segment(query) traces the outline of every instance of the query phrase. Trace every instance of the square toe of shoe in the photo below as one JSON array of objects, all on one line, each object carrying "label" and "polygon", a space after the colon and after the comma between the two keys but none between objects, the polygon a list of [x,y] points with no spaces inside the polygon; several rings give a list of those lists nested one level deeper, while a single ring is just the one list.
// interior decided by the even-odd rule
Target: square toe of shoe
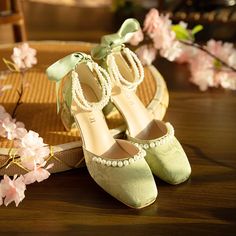
[{"label": "square toe of shoe", "polygon": [[174,185],[179,184],[187,180],[189,177],[191,173],[191,167],[189,163],[188,159],[183,149],[177,140],[175,139],[174,143],[170,146],[170,145],[159,148],[156,148],[147,152],[146,159],[153,173],[160,178],[165,181],[169,183]]},{"label": "square toe of shoe", "polygon": [[149,205],[154,202],[156,198],[158,193],[154,178],[150,169],[144,158],[139,160],[127,166],[121,167],[109,167],[94,163],[87,164],[90,174],[98,185],[111,195],[126,205],[133,208],[142,208]]},{"label": "square toe of shoe", "polygon": [[188,163],[184,163],[186,164],[181,166],[180,164],[174,165],[169,166],[163,169],[162,174],[162,179],[171,184],[176,185],[181,183],[185,181],[190,177],[191,173],[191,168],[189,164]]}]

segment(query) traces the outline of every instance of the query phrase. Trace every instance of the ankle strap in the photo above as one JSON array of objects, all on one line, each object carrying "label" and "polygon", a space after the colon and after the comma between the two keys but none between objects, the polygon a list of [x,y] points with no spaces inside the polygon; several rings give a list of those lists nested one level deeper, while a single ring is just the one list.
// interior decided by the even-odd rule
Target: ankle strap
[{"label": "ankle strap", "polygon": [[[108,104],[111,94],[111,85],[110,78],[107,72],[96,63],[92,61],[89,67],[92,71],[96,73],[97,77],[97,85],[100,86],[101,92],[101,97],[100,101],[96,102],[90,102],[85,99],[84,93],[80,83],[79,74],[75,71],[77,70],[73,70],[71,75],[72,79],[72,98],[75,102],[77,106],[86,111],[101,110]],[[95,77],[90,78],[95,80]]]},{"label": "ankle strap", "polygon": [[124,78],[121,73],[119,67],[116,62],[114,55],[112,53],[107,57],[107,61],[109,72],[111,75],[113,79],[114,77],[115,82],[130,90],[136,90],[137,86],[143,81],[144,77],[144,70],[142,65],[136,54],[129,49],[127,48],[123,48],[121,52],[123,52],[125,55],[129,63],[134,74],[134,81],[132,82],[129,81]]},{"label": "ankle strap", "polygon": [[57,108],[57,112],[59,112],[60,108],[60,102],[59,95],[59,91],[62,79],[73,69],[75,68],[77,64],[85,62],[86,64],[88,61],[92,61],[91,57],[86,54],[79,52],[75,52],[77,53],[73,53],[57,61],[46,69],[46,73],[48,77],[49,80],[57,82],[56,83],[56,90]]}]

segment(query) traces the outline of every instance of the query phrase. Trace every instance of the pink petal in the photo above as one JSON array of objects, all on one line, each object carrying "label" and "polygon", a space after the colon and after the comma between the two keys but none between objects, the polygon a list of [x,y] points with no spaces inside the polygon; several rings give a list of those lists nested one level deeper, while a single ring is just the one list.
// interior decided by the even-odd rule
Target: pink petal
[{"label": "pink petal", "polygon": [[[29,170],[33,170],[34,168],[35,161],[34,157],[30,156],[30,154],[28,156],[27,153],[22,153],[22,152],[18,154],[21,156],[21,164],[26,168]],[[29,153],[31,152],[27,152]]]},{"label": "pink petal", "polygon": [[41,182],[46,179],[50,176],[50,173],[45,169],[40,167],[24,175],[24,183],[28,185],[29,184],[36,182],[34,181]]},{"label": "pink petal", "polygon": [[36,178],[37,182],[40,182],[46,179],[50,176],[50,174],[46,169],[42,168],[38,168],[38,170],[36,172]]},{"label": "pink petal", "polygon": [[35,172],[33,169],[32,171],[27,173],[27,174],[24,175],[24,183],[27,185],[34,183],[36,180]]},{"label": "pink petal", "polygon": [[13,53],[12,57],[16,58],[14,57],[20,57],[21,53],[21,50],[19,48],[15,47],[13,49]]},{"label": "pink petal", "polygon": [[14,48],[13,51],[13,53],[11,57],[13,61],[17,66],[20,69],[31,68],[32,66],[33,65],[37,63],[36,54],[36,50],[29,47],[28,43],[24,43],[19,46]]},{"label": "pink petal", "polygon": [[159,14],[158,10],[153,8],[153,9],[150,10],[146,16],[144,22],[144,31],[146,31],[149,35],[153,34],[156,29],[157,29],[159,21]]},{"label": "pink petal", "polygon": [[2,122],[6,119],[9,119],[10,121],[11,117],[8,113],[0,113],[0,122]]},{"label": "pink petal", "polygon": [[45,157],[49,156],[50,152],[49,148],[46,146],[45,147],[41,147],[35,150],[36,152],[36,156],[41,159],[41,158],[45,158]]},{"label": "pink petal", "polygon": [[47,170],[53,167],[54,165],[54,163],[49,164],[46,168],[46,170]]},{"label": "pink petal", "polygon": [[4,200],[5,207],[6,206],[8,206],[11,202],[16,201],[18,202],[16,190],[13,186],[11,189],[10,187],[6,194],[6,196]]},{"label": "pink petal", "polygon": [[24,128],[25,126],[23,122],[16,122],[17,129],[18,128]]},{"label": "pink petal", "polygon": [[28,131],[24,128],[17,128],[16,131],[16,138],[19,139],[23,138],[27,132]]},{"label": "pink petal", "polygon": [[1,182],[2,196],[5,197],[4,202],[4,203],[6,206],[12,202],[15,201],[16,206],[23,200],[25,196],[24,192],[26,188],[24,183],[23,180],[24,180],[23,176],[19,176],[18,179],[16,174],[13,179],[12,181],[8,176],[4,175],[4,177],[2,181]]}]

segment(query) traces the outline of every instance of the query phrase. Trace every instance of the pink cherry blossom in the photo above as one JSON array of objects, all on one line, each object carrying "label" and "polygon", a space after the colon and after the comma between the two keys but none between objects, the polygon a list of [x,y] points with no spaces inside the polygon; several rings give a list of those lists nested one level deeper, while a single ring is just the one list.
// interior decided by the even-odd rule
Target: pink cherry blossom
[{"label": "pink cherry blossom", "polygon": [[29,184],[36,182],[40,182],[46,179],[50,176],[50,174],[48,170],[49,169],[54,165],[52,164],[49,165],[45,168],[42,167],[47,163],[45,161],[43,164],[38,166],[34,163],[34,170],[31,171],[24,175],[24,183],[28,185]]},{"label": "pink cherry blossom", "polygon": [[[155,9],[151,9],[145,17],[143,32],[147,34],[152,41],[154,48],[151,50],[149,46],[145,45],[137,49],[136,53],[137,53],[141,61],[145,65],[149,65],[153,61],[157,51],[158,51],[161,56],[171,61],[175,61],[179,63],[188,63],[190,68],[191,76],[190,80],[195,84],[203,91],[210,87],[222,87],[228,89],[236,90],[236,73],[231,69],[236,67],[236,50],[231,43],[216,41],[212,39],[208,41],[206,45],[202,50],[197,47],[197,45],[186,45],[177,40],[176,35],[172,27],[172,23],[168,15],[161,14]],[[187,23],[183,22],[179,22],[179,25],[183,28],[187,30]],[[134,37],[133,45],[137,45],[139,43],[139,39]],[[228,64],[228,67],[224,64]],[[205,50],[209,52],[208,54]],[[218,58],[217,60],[214,56]],[[219,63],[223,61],[224,63]]]},{"label": "pink cherry blossom", "polygon": [[14,47],[12,56],[11,57],[13,61],[17,66],[20,69],[25,69],[30,68],[34,65],[37,64],[36,51],[35,49],[29,47],[28,43],[23,43],[23,44],[17,47]]},{"label": "pink cherry blossom", "polygon": [[26,131],[24,128],[24,124],[21,122],[17,122],[15,123],[6,113],[6,118],[1,121],[0,124],[0,135],[7,138],[7,139],[12,140],[18,138],[20,138],[24,133],[25,135]]},{"label": "pink cherry blossom", "polygon": [[44,159],[49,155],[50,151],[49,149],[43,141],[43,140],[39,135],[39,134],[35,132],[30,130],[26,135],[19,140],[16,144],[19,148],[18,150],[18,154],[21,158],[21,163],[22,165],[30,170],[34,170],[34,163],[39,164],[40,164],[44,163]]},{"label": "pink cherry blossom", "polygon": [[226,89],[229,89],[236,90],[236,73],[225,69],[223,70],[217,70],[214,66],[214,60],[216,60],[203,51],[197,50],[196,54],[189,61],[191,76],[190,80],[195,84],[198,86],[201,91],[205,91],[208,87],[218,87],[220,86]]},{"label": "pink cherry blossom", "polygon": [[181,52],[179,56],[175,59],[175,62],[180,63],[190,63],[193,58],[197,55],[198,49],[197,49],[193,47],[182,44],[181,45]]},{"label": "pink cherry blossom", "polygon": [[139,47],[135,52],[138,56],[140,60],[143,65],[151,65],[155,58],[157,53],[157,50],[153,47],[146,45],[142,45],[144,46]]},{"label": "pink cherry blossom", "polygon": [[3,106],[0,106],[0,136],[8,138],[10,140],[16,139],[20,139],[21,137],[27,133],[27,132],[24,127],[24,124],[21,122],[15,122],[15,120],[11,118],[10,114],[6,112]]},{"label": "pink cherry blossom", "polygon": [[12,122],[11,118],[7,118],[9,117],[6,118],[1,121],[0,128],[0,133],[2,137],[5,137],[9,139],[9,140],[13,140],[14,139],[16,126],[14,123],[15,122]]},{"label": "pink cherry blossom", "polygon": [[4,127],[3,126],[3,121],[7,119],[11,119],[11,116],[6,112],[4,107],[0,105],[0,136],[2,137],[6,137],[6,131]]},{"label": "pink cherry blossom", "polygon": [[234,50],[233,48],[233,44],[229,43],[222,43],[222,41],[216,41],[212,39],[207,42],[206,49],[214,55],[218,57],[225,62],[228,62],[228,60],[230,56]]},{"label": "pink cherry blossom", "polygon": [[213,61],[212,57],[211,57],[204,52],[198,50],[198,54],[190,61],[190,68],[191,76],[190,81],[199,86],[199,88],[201,91],[205,91],[209,86],[212,87],[216,87],[219,85],[215,82],[214,78],[214,74]]},{"label": "pink cherry blossom", "polygon": [[236,51],[235,48],[229,57],[228,60],[228,64],[232,67],[236,69]]},{"label": "pink cherry blossom", "polygon": [[177,41],[173,41],[171,45],[168,46],[161,49],[160,51],[160,55],[165,58],[169,60],[169,61],[173,61],[181,55],[182,51],[181,44]]},{"label": "pink cherry blossom", "polygon": [[4,177],[1,181],[0,186],[2,194],[2,197],[5,197],[4,202],[4,203],[6,206],[12,202],[14,201],[16,205],[16,206],[25,198],[25,194],[24,193],[26,189],[26,186],[24,182],[24,178],[22,175],[18,177],[15,174],[13,180],[12,180],[6,175],[4,175]]},{"label": "pink cherry blossom", "polygon": [[[27,131],[24,127],[23,129],[23,125],[22,127],[18,127],[16,130],[16,139],[20,139],[19,140],[23,138],[27,133]],[[16,122],[17,126],[18,124],[19,123],[21,122]]]},{"label": "pink cherry blossom", "polygon": [[215,73],[215,79],[220,86],[226,89],[229,89],[236,90],[236,73],[232,72],[222,71],[220,71]]},{"label": "pink cherry blossom", "polygon": [[213,70],[210,69],[208,70],[197,71],[193,73],[192,74],[190,79],[191,81],[192,82],[198,86],[201,91],[206,91],[208,87],[213,87],[214,83],[214,74]]},{"label": "pink cherry blossom", "polygon": [[142,30],[141,29],[139,30],[133,34],[133,35],[129,41],[129,42],[131,45],[136,46],[142,41],[143,41],[144,37]]},{"label": "pink cherry blossom", "polygon": [[145,18],[144,22],[144,26],[143,30],[150,36],[155,32],[158,27],[159,19],[159,13],[157,9],[152,8],[148,13]]},{"label": "pink cherry blossom", "polygon": [[181,52],[181,48],[180,43],[176,40],[176,36],[174,31],[171,28],[172,23],[170,19],[169,20],[169,15],[159,15],[159,12],[155,9],[151,9],[149,13],[147,15],[144,22],[144,30],[149,36],[153,41],[154,47],[158,50],[160,50],[160,55],[166,58],[171,61],[175,60],[176,58],[180,56]]},{"label": "pink cherry blossom", "polygon": [[20,164],[26,168],[31,171],[23,176],[22,175],[18,177],[15,175],[12,181],[6,174],[0,183],[0,205],[4,204],[3,203],[3,198],[6,206],[15,200],[16,207],[23,200],[25,196],[26,184],[30,184],[36,181],[40,182],[48,178],[50,174],[48,170],[54,165],[52,163],[45,168],[44,167],[46,164],[45,158],[50,154],[49,147],[44,144],[43,140],[37,132],[31,131],[27,132],[22,122],[18,122],[10,116],[2,105],[0,105],[0,135],[7,138],[11,140],[15,138],[15,145],[18,149],[17,153],[20,157]]}]

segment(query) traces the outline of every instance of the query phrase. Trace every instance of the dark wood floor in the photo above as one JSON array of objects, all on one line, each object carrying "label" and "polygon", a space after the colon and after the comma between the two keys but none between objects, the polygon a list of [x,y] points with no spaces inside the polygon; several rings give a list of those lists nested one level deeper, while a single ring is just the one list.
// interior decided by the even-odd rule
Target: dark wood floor
[{"label": "dark wood floor", "polygon": [[[130,209],[110,196],[95,184],[85,168],[52,175],[48,180],[38,184],[30,185],[27,190],[27,197],[17,209],[12,205],[0,208],[0,235],[90,235],[95,236],[114,235],[167,235],[189,235],[236,236],[236,92],[226,91],[222,89],[212,89],[206,92],[201,92],[187,81],[187,72],[183,66],[175,65],[160,59],[155,64],[166,80],[170,94],[170,104],[165,119],[173,124],[176,131],[176,135],[182,144],[189,158],[192,168],[192,175],[190,180],[178,186],[171,186],[156,178],[159,194],[157,201],[152,205],[141,210]],[[68,14],[58,21],[58,33],[63,28],[63,35],[55,34],[56,39],[70,39],[66,32],[77,13]],[[37,11],[43,11],[38,8],[32,10],[32,21],[38,21],[38,27],[32,35],[42,35],[45,24],[50,25],[46,19],[50,13],[50,7],[44,19],[35,19]],[[112,30],[103,18],[104,29],[99,20],[97,29],[99,33],[94,36],[92,31],[86,35],[78,35],[80,40],[86,40],[95,41],[101,32]],[[91,14],[82,17],[94,23],[94,19]],[[51,36],[49,28],[46,34]],[[88,31],[86,26],[83,31]],[[31,23],[27,22],[29,28]],[[75,30],[73,34],[78,34]]]}]

